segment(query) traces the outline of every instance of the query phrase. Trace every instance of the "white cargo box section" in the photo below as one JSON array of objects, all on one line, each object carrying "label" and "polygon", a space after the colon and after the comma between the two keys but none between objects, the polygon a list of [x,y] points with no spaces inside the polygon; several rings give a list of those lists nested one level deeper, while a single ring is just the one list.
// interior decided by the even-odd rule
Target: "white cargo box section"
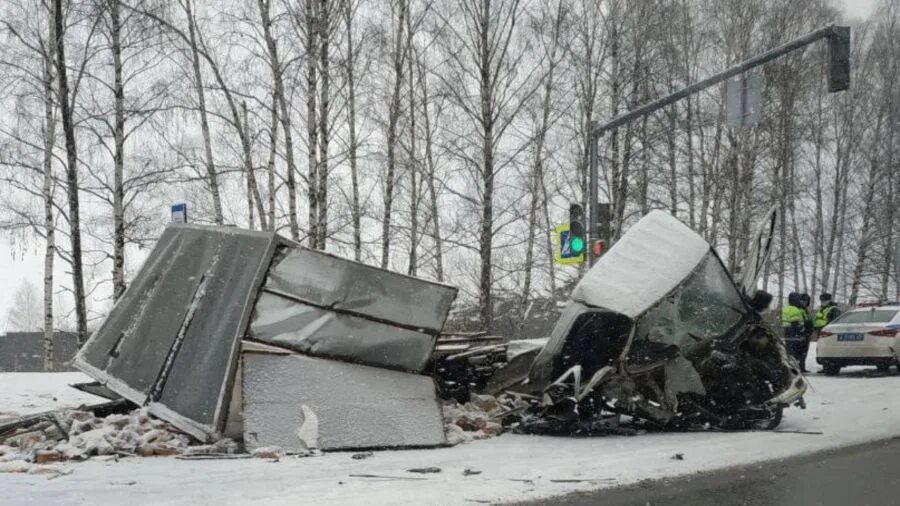
[{"label": "white cargo box section", "polygon": [[711,249],[709,244],[700,236],[674,217],[664,212],[656,210],[649,213],[628,230],[626,234],[588,271],[572,292],[572,300],[591,306],[605,308],[635,318],[648,309],[681,283]]},{"label": "white cargo box section", "polygon": [[242,353],[244,442],[248,450],[268,446],[278,446],[291,453],[308,449],[337,450],[440,446],[446,443],[441,410],[432,378],[421,375],[294,354],[289,355],[252,351]]}]

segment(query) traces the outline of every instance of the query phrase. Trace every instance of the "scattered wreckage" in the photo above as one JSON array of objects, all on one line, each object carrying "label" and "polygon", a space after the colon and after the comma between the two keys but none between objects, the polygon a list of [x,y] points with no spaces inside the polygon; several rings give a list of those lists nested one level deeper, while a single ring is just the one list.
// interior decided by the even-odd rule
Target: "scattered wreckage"
[{"label": "scattered wreckage", "polygon": [[[657,210],[640,219],[577,284],[548,340],[509,341],[476,334],[439,337],[457,288],[406,276],[306,248],[275,234],[224,227],[173,225],[166,229],[133,283],[74,359],[74,365],[97,381],[77,388],[112,399],[92,414],[69,415],[67,425],[55,414],[27,417],[0,428],[20,438],[37,426],[71,437],[66,431],[106,431],[98,417],[112,413],[118,422],[144,428],[115,440],[136,448],[146,433],[166,425],[208,446],[241,440],[246,451],[268,453],[440,446],[497,435],[507,427],[530,433],[583,434],[628,432],[620,423],[629,418],[637,426],[666,428],[771,429],[779,424],[783,407],[801,403],[807,385],[779,339],[760,317],[772,297],[754,288],[767,257],[775,211],[771,211],[736,283],[710,245],[675,218]],[[156,435],[164,442],[182,452],[188,445],[184,438]],[[160,423],[142,425],[150,415]]]},{"label": "scattered wreckage", "polygon": [[527,371],[519,365],[517,371],[498,370],[497,387],[528,402],[526,407],[512,411],[506,419],[523,432],[546,433],[599,433],[619,430],[622,414],[651,427],[689,429],[772,429],[780,423],[783,408],[795,404],[802,405],[807,384],[776,333],[763,320],[761,315],[773,297],[754,288],[768,254],[775,217],[774,208],[767,216],[743,268],[742,278],[736,283],[712,247],[705,240],[666,212],[653,211],[640,220],[580,280],[545,346],[540,349]]},{"label": "scattered wreckage", "polygon": [[423,374],[457,289],[383,270],[300,246],[274,233],[255,232],[226,227],[174,225],[167,228],[142,269],[100,328],[94,333],[75,358],[75,366],[117,394],[200,441],[212,442],[225,437],[243,441],[248,450],[276,445],[287,451],[433,446],[446,444],[440,404],[431,378]]}]

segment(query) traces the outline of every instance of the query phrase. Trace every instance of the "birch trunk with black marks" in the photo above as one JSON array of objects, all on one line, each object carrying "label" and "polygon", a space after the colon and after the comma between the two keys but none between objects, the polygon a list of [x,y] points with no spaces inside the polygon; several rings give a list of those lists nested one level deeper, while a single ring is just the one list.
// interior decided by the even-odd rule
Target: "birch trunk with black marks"
[{"label": "birch trunk with black marks", "polygon": [[[248,227],[251,231],[255,229],[255,222],[254,207],[255,203],[259,203],[259,194],[254,192],[255,180],[252,159],[244,159],[244,170],[246,181],[246,194],[248,209]],[[246,101],[242,102],[242,118],[245,132],[249,127],[248,115]],[[260,209],[260,219],[261,229],[265,229],[262,209]]]},{"label": "birch trunk with black marks", "polygon": [[67,72],[65,52],[65,29],[62,0],[53,0],[57,71],[60,108],[66,151],[66,183],[67,189],[69,233],[71,244],[71,257],[72,279],[76,318],[77,340],[80,347],[87,340],[87,315],[83,269],[81,235],[79,186],[78,175],[78,158],[73,116]]},{"label": "birch trunk with black marks", "polygon": [[387,163],[383,203],[381,267],[388,268],[390,256],[392,211],[395,197],[394,192],[396,181],[396,153],[398,138],[398,126],[401,113],[401,93],[404,77],[404,61],[408,48],[405,48],[403,33],[408,13],[408,0],[400,0],[399,7],[398,21],[395,29],[391,59],[394,72],[393,89],[387,113],[388,120],[386,139],[387,147]]},{"label": "birch trunk with black marks", "polygon": [[422,59],[418,58],[419,79],[421,83],[423,124],[424,128],[425,160],[427,167],[427,182],[429,198],[429,221],[431,225],[432,237],[434,244],[435,269],[437,281],[444,281],[443,245],[437,188],[437,173],[436,162],[433,150],[434,134],[430,112],[431,98],[428,86],[428,77],[423,67]]},{"label": "birch trunk with black marks", "polygon": [[354,32],[353,28],[354,14],[353,2],[347,2],[343,10],[347,42],[347,54],[345,60],[345,68],[347,83],[348,105],[348,129],[349,143],[348,152],[351,180],[351,217],[353,232],[353,241],[354,259],[360,262],[362,253],[361,230],[361,218],[358,162],[357,158],[358,146],[356,124],[356,92],[355,69],[357,55],[354,43]]},{"label": "birch trunk with black marks", "polygon": [[207,175],[207,181],[213,205],[214,221],[217,225],[222,225],[224,221],[219,185],[218,175],[212,151],[211,138],[204,86],[200,65],[200,57],[196,34],[196,23],[192,9],[191,0],[185,0],[185,11],[188,23],[189,47],[190,45],[193,82],[198,99],[198,107],[200,115],[200,123],[204,148],[204,159]]},{"label": "birch trunk with black marks", "polygon": [[42,195],[44,215],[43,226],[45,243],[44,256],[43,289],[43,333],[42,346],[43,368],[46,373],[55,369],[54,359],[54,300],[53,296],[54,280],[54,268],[56,252],[54,211],[53,200],[54,194],[53,153],[56,135],[56,122],[53,91],[54,69],[53,59],[55,55],[54,44],[55,34],[54,23],[50,21],[48,43],[43,56],[43,102],[44,108],[43,137],[43,162]]},{"label": "birch trunk with black marks", "polygon": [[331,0],[320,0],[318,16],[319,39],[319,76],[320,80],[319,123],[318,129],[319,137],[318,155],[319,159],[317,171],[318,180],[317,187],[317,203],[318,211],[316,231],[317,239],[317,249],[326,249],[328,214],[329,143],[331,134],[329,121],[330,107],[330,86],[331,76],[329,50],[331,36],[332,12]]},{"label": "birch trunk with black marks", "polygon": [[319,210],[318,201],[318,158],[317,149],[318,145],[317,120],[317,87],[318,23],[317,0],[306,0],[305,19],[306,35],[305,48],[306,54],[305,58],[307,86],[306,90],[307,108],[306,122],[307,130],[308,166],[307,180],[309,232],[308,230],[309,246],[314,249],[318,249],[318,235],[317,231]]},{"label": "birch trunk with black marks", "polygon": [[276,231],[276,204],[277,200],[276,189],[276,164],[278,137],[278,127],[279,123],[278,110],[278,103],[277,96],[273,94],[270,115],[270,130],[269,134],[270,150],[266,168],[267,178],[268,208],[268,230],[272,231]]},{"label": "birch trunk with black marks", "polygon": [[126,289],[125,278],[125,220],[124,159],[125,129],[125,113],[121,32],[122,28],[119,4],[119,0],[109,0],[111,50],[113,59],[114,81],[114,148],[113,215],[114,229],[113,252],[113,296],[116,301],[120,298]]},{"label": "birch trunk with black marks", "polygon": [[[561,2],[553,16],[553,23],[549,51],[545,55],[548,60],[548,67],[544,77],[544,83],[537,129],[534,138],[534,142],[531,179],[529,187],[530,201],[528,216],[528,232],[526,238],[526,242],[523,285],[519,307],[519,313],[524,316],[520,320],[519,325],[524,324],[524,319],[531,297],[534,262],[535,235],[538,224],[538,212],[541,207],[544,187],[544,153],[546,140],[551,124],[551,105],[553,96],[556,70],[558,62],[557,56],[565,13]],[[552,257],[548,257],[548,261],[552,262]]]},{"label": "birch trunk with black marks", "polygon": [[[286,184],[288,196],[288,209],[289,231],[292,240],[299,241],[299,230],[297,204],[297,185],[296,178],[297,170],[294,153],[291,113],[287,103],[284,86],[283,65],[278,54],[277,44],[272,33],[272,23],[270,11],[270,0],[257,0],[260,13],[269,61],[273,76],[275,108],[274,114],[280,119],[283,134],[286,165]],[[273,142],[277,142],[277,137],[275,137]]]},{"label": "birch trunk with black marks", "polygon": [[414,33],[412,29],[411,15],[408,15],[406,21],[406,43],[408,54],[407,63],[408,87],[408,102],[409,120],[408,125],[409,141],[408,169],[410,193],[409,199],[410,227],[410,242],[407,275],[416,276],[418,260],[417,255],[419,226],[418,221],[419,193],[418,179],[419,172],[417,143],[416,118],[417,114],[415,97],[414,60],[418,58],[413,47],[413,39]]}]

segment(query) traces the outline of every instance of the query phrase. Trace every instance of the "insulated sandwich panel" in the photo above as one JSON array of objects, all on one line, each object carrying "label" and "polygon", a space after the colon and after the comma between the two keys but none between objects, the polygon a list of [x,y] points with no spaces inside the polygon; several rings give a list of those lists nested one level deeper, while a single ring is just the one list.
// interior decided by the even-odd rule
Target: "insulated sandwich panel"
[{"label": "insulated sandwich panel", "polygon": [[219,423],[224,400],[223,395],[240,339],[243,335],[252,304],[272,250],[273,244],[269,237],[227,234],[221,236],[216,246],[216,259],[205,273],[202,297],[198,297],[196,309],[186,330],[170,371],[167,376],[158,402],[194,421],[211,429]]},{"label": "insulated sandwich panel", "polygon": [[246,352],[242,354],[244,441],[249,450],[265,446],[278,446],[288,451],[298,451],[315,448],[325,450],[435,446],[446,443],[441,413],[433,381],[430,377],[300,355],[280,355]]},{"label": "insulated sandwich panel", "polygon": [[426,333],[437,334],[442,328],[451,304],[456,294],[456,288],[415,278],[297,246],[289,248],[283,257],[275,262],[269,273],[266,288],[276,292],[283,292],[315,305],[372,319]]},{"label": "insulated sandwich panel", "polygon": [[274,251],[275,235],[222,227],[202,227],[181,225],[168,227],[131,285],[105,321],[77,355],[75,365],[120,395],[140,405],[149,404],[151,412],[200,439],[213,438],[222,421],[225,402],[240,339],[244,332],[258,287]]},{"label": "insulated sandwich panel", "polygon": [[[126,393],[116,392],[141,405],[161,371],[196,291],[211,254],[201,236],[187,233],[173,226],[165,230],[136,278],[101,326],[86,343],[77,356],[76,363],[85,363],[129,389]],[[103,382],[106,377],[96,378]]]},{"label": "insulated sandwich panel", "polygon": [[419,372],[424,368],[433,351],[435,336],[309,305],[263,291],[258,299],[248,334],[251,338],[311,355],[336,359],[376,366]]}]

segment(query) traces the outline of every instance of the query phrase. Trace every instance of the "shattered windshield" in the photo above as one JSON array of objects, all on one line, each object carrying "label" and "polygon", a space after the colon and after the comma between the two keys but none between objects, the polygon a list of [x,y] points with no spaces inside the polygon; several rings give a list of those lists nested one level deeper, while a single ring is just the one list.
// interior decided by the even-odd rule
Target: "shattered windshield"
[{"label": "shattered windshield", "polygon": [[744,305],[740,295],[718,259],[710,252],[686,281],[641,317],[637,325],[636,338],[669,344],[674,344],[682,348],[717,337],[737,323],[741,317]]}]

